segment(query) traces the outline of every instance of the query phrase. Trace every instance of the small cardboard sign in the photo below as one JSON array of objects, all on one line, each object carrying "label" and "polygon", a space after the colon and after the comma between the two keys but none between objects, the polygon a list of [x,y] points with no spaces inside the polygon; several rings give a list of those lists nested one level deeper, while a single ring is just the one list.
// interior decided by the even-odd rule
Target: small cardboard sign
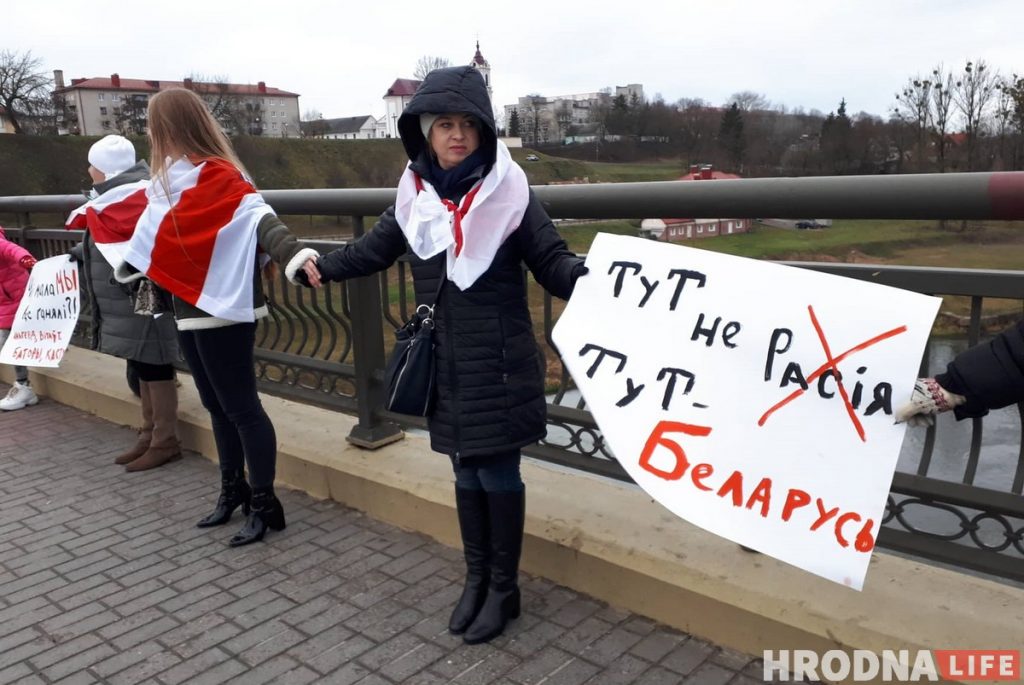
[{"label": "small cardboard sign", "polygon": [[78,265],[64,254],[37,262],[32,269],[24,294],[17,310],[9,336],[0,353],[0,363],[31,367],[57,367],[66,350],[78,319],[80,304]]},{"label": "small cardboard sign", "polygon": [[940,299],[876,284],[707,251],[636,238],[598,234],[587,257],[588,274],[580,280],[552,336],[617,460],[643,489],[677,515],[709,531],[849,587],[861,589],[880,524],[906,426],[894,424],[893,409],[909,398]]}]

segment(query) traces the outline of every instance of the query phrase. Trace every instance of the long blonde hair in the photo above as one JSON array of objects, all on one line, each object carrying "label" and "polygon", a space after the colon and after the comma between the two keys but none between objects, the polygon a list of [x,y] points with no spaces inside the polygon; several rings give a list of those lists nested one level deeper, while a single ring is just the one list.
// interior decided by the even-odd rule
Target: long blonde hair
[{"label": "long blonde hair", "polygon": [[148,108],[148,124],[151,147],[151,172],[168,189],[166,173],[166,160],[172,153],[200,159],[207,158],[219,158],[232,163],[251,183],[251,177],[239,159],[227,137],[205,103],[195,92],[182,88],[172,88],[161,91],[149,99]]}]

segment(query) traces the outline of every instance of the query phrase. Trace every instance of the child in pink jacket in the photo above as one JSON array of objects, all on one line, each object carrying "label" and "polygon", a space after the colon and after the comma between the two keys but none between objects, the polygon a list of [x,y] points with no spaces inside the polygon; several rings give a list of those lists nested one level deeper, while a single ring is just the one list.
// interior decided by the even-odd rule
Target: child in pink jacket
[{"label": "child in pink jacket", "polygon": [[[6,341],[28,280],[28,273],[36,261],[28,251],[7,239],[0,227],[0,349]],[[29,383],[27,368],[20,366],[14,366],[16,381],[6,396],[0,402],[0,410],[9,411],[20,409],[38,403],[38,398]]]}]

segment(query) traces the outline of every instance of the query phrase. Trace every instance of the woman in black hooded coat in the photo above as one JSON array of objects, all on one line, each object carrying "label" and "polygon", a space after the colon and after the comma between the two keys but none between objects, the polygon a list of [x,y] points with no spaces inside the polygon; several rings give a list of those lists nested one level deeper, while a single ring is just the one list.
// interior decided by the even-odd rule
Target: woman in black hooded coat
[{"label": "woman in black hooded coat", "polygon": [[449,629],[470,644],[488,641],[502,632],[507,620],[519,616],[520,603],[517,576],[524,524],[525,490],[519,471],[521,449],[546,435],[546,403],[543,390],[544,368],[528,309],[524,261],[537,281],[553,295],[568,300],[577,278],[587,271],[582,260],[570,252],[526,182],[526,177],[497,138],[484,78],[472,66],[439,69],[428,74],[397,122],[410,162],[399,184],[398,199],[365,236],[305,266],[310,282],[343,280],[384,270],[409,251],[417,304],[434,305],[436,397],[428,422],[432,449],[450,456],[455,475],[455,494],[467,568],[466,587],[451,616]]}]

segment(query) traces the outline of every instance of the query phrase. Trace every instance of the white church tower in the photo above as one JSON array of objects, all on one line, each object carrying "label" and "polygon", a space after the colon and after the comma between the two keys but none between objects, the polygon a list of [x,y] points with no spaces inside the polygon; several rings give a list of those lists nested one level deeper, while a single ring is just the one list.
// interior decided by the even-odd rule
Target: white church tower
[{"label": "white church tower", "polygon": [[470,65],[479,70],[485,81],[487,88],[489,98],[493,100],[493,96],[491,78],[491,68],[487,60],[482,56],[479,44],[479,40],[476,41],[476,51],[473,57]]}]

